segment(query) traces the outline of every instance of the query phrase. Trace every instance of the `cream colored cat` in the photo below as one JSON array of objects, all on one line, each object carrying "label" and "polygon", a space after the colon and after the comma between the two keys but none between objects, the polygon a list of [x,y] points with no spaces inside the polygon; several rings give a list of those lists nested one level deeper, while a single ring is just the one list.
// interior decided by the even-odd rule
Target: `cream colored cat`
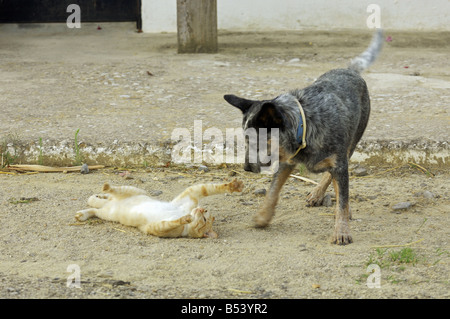
[{"label": "cream colored cat", "polygon": [[211,228],[214,218],[206,209],[198,207],[198,201],[202,197],[229,192],[241,192],[243,188],[243,182],[235,179],[231,182],[223,184],[200,184],[191,186],[170,202],[165,202],[154,199],[146,195],[144,190],[130,186],[111,186],[106,182],[103,187],[104,194],[92,195],[88,200],[88,205],[92,207],[84,210],[78,211],[74,217],[79,221],[84,221],[95,216],[105,220],[119,222],[124,225],[137,227],[144,233],[162,237],[188,237],[199,238],[206,237],[217,238],[217,233]]}]

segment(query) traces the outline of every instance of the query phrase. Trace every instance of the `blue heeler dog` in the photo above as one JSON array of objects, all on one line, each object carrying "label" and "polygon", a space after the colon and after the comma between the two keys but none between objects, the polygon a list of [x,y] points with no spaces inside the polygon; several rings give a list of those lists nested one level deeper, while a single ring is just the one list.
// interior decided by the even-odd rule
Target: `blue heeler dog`
[{"label": "blue heeler dog", "polygon": [[[258,101],[241,98],[234,95],[224,95],[225,100],[243,112],[243,129],[255,128],[257,132],[261,128],[279,128],[279,167],[274,176],[262,206],[254,217],[254,221],[257,227],[266,227],[273,217],[281,188],[297,164],[304,163],[308,170],[316,173],[325,172],[320,182],[307,197],[308,206],[320,205],[327,187],[333,182],[336,195],[335,228],[332,243],[343,245],[353,242],[349,227],[351,216],[349,204],[349,181],[348,164],[358,142],[363,134],[369,119],[370,107],[370,100],[367,86],[360,73],[372,64],[381,50],[384,39],[382,31],[377,30],[367,50],[351,62],[348,68],[331,70],[322,75],[311,85],[302,89],[297,89],[281,95],[271,100]],[[261,171],[261,162],[251,163],[246,161],[243,169],[257,173]],[[246,146],[248,152],[248,142]]]}]

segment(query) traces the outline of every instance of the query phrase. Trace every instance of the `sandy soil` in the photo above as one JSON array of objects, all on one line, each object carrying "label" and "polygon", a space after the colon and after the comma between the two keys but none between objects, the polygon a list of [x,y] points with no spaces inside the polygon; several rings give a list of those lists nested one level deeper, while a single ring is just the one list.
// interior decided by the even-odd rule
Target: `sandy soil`
[{"label": "sandy soil", "polygon": [[[269,98],[293,88],[306,86],[328,69],[346,66],[349,60],[366,47],[371,35],[366,32],[316,32],[310,31],[261,33],[220,32],[220,52],[216,55],[177,55],[175,34],[145,35],[119,26],[103,25],[102,30],[86,25],[76,32],[27,26],[0,26],[0,102],[2,106],[0,142],[18,155],[17,161],[36,163],[39,153],[24,153],[30,143],[36,146],[42,137],[43,160],[46,165],[73,165],[73,136],[80,128],[80,146],[89,164],[127,165],[133,179],[125,179],[117,173],[126,169],[109,168],[83,175],[77,173],[20,175],[0,174],[0,298],[449,298],[449,221],[450,201],[448,163],[439,160],[435,168],[425,161],[428,174],[410,166],[404,158],[399,159],[404,165],[386,165],[383,150],[375,161],[363,163],[370,175],[351,178],[352,232],[354,243],[344,247],[329,244],[333,226],[333,207],[306,207],[305,196],[313,186],[291,178],[283,188],[275,219],[267,229],[254,229],[250,220],[264,198],[254,191],[269,187],[270,177],[242,172],[242,167],[214,168],[202,173],[198,168],[162,167],[166,159],[152,157],[150,148],[165,145],[175,127],[192,128],[194,119],[202,119],[205,127],[240,127],[241,114],[222,100],[223,94],[232,93],[251,98]],[[448,135],[450,71],[448,65],[449,33],[422,34],[394,32],[378,61],[364,76],[370,88],[373,108],[370,121],[359,151],[377,144],[400,146],[424,151],[433,160],[433,145],[438,144],[448,152]],[[215,226],[219,239],[162,239],[144,235],[136,229],[98,220],[77,224],[74,212],[85,207],[87,198],[100,190],[103,182],[140,187],[168,201],[193,183],[220,182],[234,178],[233,174],[244,181],[246,187],[243,193],[205,199],[201,204],[216,215]],[[367,288],[368,264],[381,264],[381,289]],[[67,288],[67,279],[74,273],[66,271],[71,264],[80,268],[81,288]],[[393,260],[390,255],[412,248],[413,260]],[[394,211],[393,207],[402,202],[413,203],[408,209]],[[145,145],[141,148],[116,151],[121,145]],[[108,146],[115,157],[94,153]],[[301,171],[297,173],[318,181],[320,177]]]},{"label": "sandy soil", "polygon": [[[371,175],[351,178],[351,204],[354,219],[351,224],[354,243],[345,247],[329,244],[333,226],[333,207],[306,207],[305,196],[312,186],[291,178],[284,187],[273,223],[267,229],[254,229],[250,219],[264,198],[254,191],[269,186],[270,178],[227,168],[217,168],[203,173],[197,169],[159,168],[131,172],[132,180],[121,177],[118,170],[106,169],[85,175],[74,173],[60,173],[29,175],[1,175],[0,282],[0,297],[5,298],[449,298],[449,292],[449,202],[448,173],[437,172],[434,178],[406,165],[391,171],[379,168],[370,168]],[[234,173],[246,186],[243,193],[205,198],[200,204],[216,216],[215,228],[219,234],[219,239],[165,239],[144,235],[134,228],[96,219],[78,224],[74,218],[75,211],[85,208],[88,196],[99,191],[103,182],[140,187],[164,200],[169,200],[191,184],[206,182],[220,182],[231,179]],[[368,264],[381,264],[381,289],[367,288]],[[411,248],[416,259],[404,263],[389,259],[389,255],[405,248]],[[66,269],[75,263],[80,269],[81,288],[67,288],[67,280],[73,272]],[[407,201],[414,204],[404,211],[393,211],[394,204]],[[319,176],[305,175],[318,181]],[[391,248],[375,247],[401,245]]]}]

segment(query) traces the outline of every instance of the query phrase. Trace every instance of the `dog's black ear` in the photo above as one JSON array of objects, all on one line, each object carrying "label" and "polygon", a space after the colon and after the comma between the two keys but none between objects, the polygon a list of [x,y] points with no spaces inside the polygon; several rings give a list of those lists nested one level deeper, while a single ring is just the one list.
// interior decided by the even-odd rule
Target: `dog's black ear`
[{"label": "dog's black ear", "polygon": [[269,128],[284,128],[284,117],[276,105],[271,102],[267,102],[262,105],[261,109],[256,116],[255,123],[257,123],[258,127]]},{"label": "dog's black ear", "polygon": [[224,99],[230,104],[238,108],[244,113],[246,113],[249,109],[256,101],[254,101],[243,98],[238,97],[234,95],[224,95]]}]

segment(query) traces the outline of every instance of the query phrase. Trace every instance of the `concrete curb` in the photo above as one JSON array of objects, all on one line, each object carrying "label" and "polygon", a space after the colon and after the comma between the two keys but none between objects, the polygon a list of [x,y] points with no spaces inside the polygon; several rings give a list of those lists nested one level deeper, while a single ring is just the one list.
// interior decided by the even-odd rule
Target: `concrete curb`
[{"label": "concrete curb", "polygon": [[[427,140],[400,141],[390,140],[378,140],[374,141],[362,140],[358,146],[352,158],[352,162],[371,165],[399,165],[403,163],[411,162],[429,167],[440,168],[448,168],[450,159],[449,143]],[[80,160],[91,165],[96,164],[108,166],[133,167],[160,166],[172,162],[172,151],[177,142],[170,140],[155,142],[120,142],[116,140],[109,144],[99,142],[95,143],[79,142],[78,149],[81,156]],[[2,166],[8,163],[37,164],[60,166],[81,165],[77,162],[75,149],[73,140],[44,140],[42,145],[38,142],[23,143],[16,141],[0,145],[0,150],[2,157]],[[190,164],[203,164],[193,162]],[[204,142],[203,146],[208,145]]]}]

